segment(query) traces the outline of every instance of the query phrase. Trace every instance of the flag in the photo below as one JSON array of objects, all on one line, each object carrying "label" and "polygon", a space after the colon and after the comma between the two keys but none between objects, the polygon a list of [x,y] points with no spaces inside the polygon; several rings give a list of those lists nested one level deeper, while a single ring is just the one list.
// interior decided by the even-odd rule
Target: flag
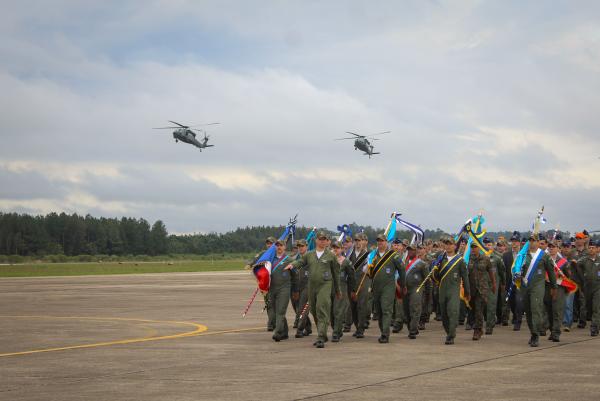
[{"label": "flag", "polygon": [[315,241],[316,237],[316,227],[313,227],[313,228],[308,234],[306,238],[307,245],[308,251],[311,251],[315,249],[316,245]]},{"label": "flag", "polygon": [[420,244],[423,242],[424,236],[424,231],[418,226],[402,219],[400,217],[401,213],[395,213],[395,218],[397,222],[401,225],[405,227],[412,232],[413,232],[413,240],[410,242]]},{"label": "flag", "polygon": [[395,239],[397,227],[396,229],[396,223],[395,214],[392,214],[392,217],[384,233],[388,242],[392,242]]},{"label": "flag", "polygon": [[351,238],[352,234],[352,230],[348,224],[344,224],[344,225],[337,226],[337,229],[339,233],[340,231],[340,236],[338,237],[338,241],[340,242],[344,242],[346,238],[346,237],[350,236]]},{"label": "flag", "polygon": [[[259,289],[263,292],[268,292],[270,285],[270,277],[272,264],[276,256],[276,245],[272,244],[258,259],[255,263],[252,270],[257,282]],[[290,220],[283,233],[279,238],[279,240],[287,240],[288,236],[292,235],[295,230],[296,217]]]}]

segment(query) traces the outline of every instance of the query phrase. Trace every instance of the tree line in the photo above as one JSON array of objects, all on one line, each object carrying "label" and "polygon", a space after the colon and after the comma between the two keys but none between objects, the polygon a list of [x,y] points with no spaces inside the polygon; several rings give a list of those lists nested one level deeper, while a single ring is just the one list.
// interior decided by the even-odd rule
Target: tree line
[{"label": "tree line", "polygon": [[[12,213],[0,213],[0,255],[42,256],[53,255],[75,256],[80,255],[147,255],[190,254],[202,255],[228,253],[251,253],[261,250],[268,235],[278,237],[284,230],[284,226],[258,226],[241,228],[225,233],[169,235],[163,222],[159,219],[151,225],[147,220],[128,217],[116,218],[97,218],[90,215],[82,216],[77,214],[51,213],[44,216]],[[369,226],[360,227],[355,223],[349,224],[353,232],[364,231],[372,242],[383,229]],[[443,230],[425,230],[425,238],[437,239],[446,234]],[[296,239],[306,237],[311,228],[307,227],[296,227]],[[410,239],[412,235],[407,231],[399,231],[398,236],[402,239]],[[500,235],[510,238],[511,232],[487,233],[496,238]]]}]

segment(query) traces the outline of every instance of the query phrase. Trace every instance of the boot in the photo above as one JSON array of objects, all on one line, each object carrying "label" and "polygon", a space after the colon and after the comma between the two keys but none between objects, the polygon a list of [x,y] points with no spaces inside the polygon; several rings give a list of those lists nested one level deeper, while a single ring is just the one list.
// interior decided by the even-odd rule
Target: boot
[{"label": "boot", "polygon": [[492,335],[493,333],[493,328],[486,328],[485,334],[488,335]]},{"label": "boot", "polygon": [[454,343],[454,338],[449,336],[447,336],[446,339],[445,344],[448,345],[453,345]]},{"label": "boot", "polygon": [[482,330],[480,329],[474,329],[474,331],[472,339],[473,341],[477,341],[481,338],[482,332]]},{"label": "boot", "polygon": [[381,335],[379,339],[378,340],[379,343],[389,343],[389,339],[388,336],[384,335]]},{"label": "boot", "polygon": [[426,326],[425,328],[425,322],[419,322],[418,327],[419,330],[425,330]]},{"label": "boot", "polygon": [[539,336],[537,335],[533,335],[531,336],[530,345],[532,347],[538,347],[539,345]]},{"label": "boot", "polygon": [[295,338],[303,338],[304,336],[303,332],[301,331],[297,331],[295,335]]}]

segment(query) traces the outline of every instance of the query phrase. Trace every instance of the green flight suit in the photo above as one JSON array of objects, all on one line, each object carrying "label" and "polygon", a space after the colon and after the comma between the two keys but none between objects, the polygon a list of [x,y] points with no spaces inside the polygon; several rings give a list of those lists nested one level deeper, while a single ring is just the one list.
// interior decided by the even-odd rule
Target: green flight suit
[{"label": "green flight suit", "polygon": [[340,266],[340,290],[342,293],[342,299],[337,299],[334,292],[332,291],[333,308],[332,309],[333,324],[332,325],[333,331],[332,335],[340,338],[343,334],[343,327],[349,306],[349,292],[353,292],[355,287],[355,279],[353,267],[349,259],[346,257]]},{"label": "green flight suit", "polygon": [[471,298],[469,303],[473,314],[473,330],[482,330],[483,326],[483,316],[486,306],[489,292],[491,292],[490,285],[490,274],[493,268],[489,257],[481,254],[479,249],[475,249],[471,254],[467,270],[469,274],[469,281]]},{"label": "green flight suit", "polygon": [[444,275],[442,275],[444,269],[449,267],[449,261],[453,259],[455,255],[451,258],[446,257],[440,264],[440,266],[435,266],[433,274],[434,278],[439,284],[439,300],[443,326],[449,338],[455,338],[456,334],[456,329],[458,322],[458,318],[460,299],[460,285],[462,279],[465,296],[469,296],[470,292],[469,279],[464,260],[459,254],[459,261],[455,264],[453,268]]},{"label": "green flight suit", "polygon": [[[300,333],[308,335],[312,333],[312,325],[308,309],[302,316],[302,312],[308,301],[308,290],[309,272],[307,268],[302,268],[298,269],[295,269],[298,277],[298,290],[299,294],[298,305],[296,313],[297,325],[297,333]],[[303,255],[297,255],[296,261],[300,259]]]},{"label": "green flight suit", "polygon": [[297,281],[297,275],[292,271],[284,269],[287,264],[287,258],[272,267],[270,287],[268,293],[270,306],[274,312],[275,318],[274,337],[277,336],[284,338],[288,336],[288,327],[286,315],[291,293],[298,291]]},{"label": "green flight suit", "polygon": [[431,291],[431,283],[429,279],[420,291],[416,292],[417,289],[429,273],[428,264],[424,261],[420,259],[416,259],[412,261],[407,260],[407,266],[405,272],[405,280],[407,291],[403,298],[403,309],[405,321],[409,330],[409,334],[415,335],[419,333],[418,326],[421,318],[422,300],[423,294]]},{"label": "green flight suit", "polygon": [[[495,279],[496,285],[494,292],[490,291],[488,293],[486,316],[486,329],[490,330],[494,328],[497,321],[501,319],[501,316],[497,316],[498,306],[498,302],[505,297],[504,293],[501,294],[501,288],[506,288],[506,269],[501,255],[495,252],[490,255],[490,260]],[[488,285],[491,290],[492,282],[488,279]]]},{"label": "green flight suit", "polygon": [[[421,294],[422,304],[419,321],[422,324],[428,323],[430,320],[430,316],[434,307],[433,300],[433,288],[430,286],[425,286],[421,289],[422,295]],[[437,258],[438,254],[437,252],[430,252],[425,255],[423,261],[428,269],[432,262]],[[428,270],[427,274],[430,272]]]},{"label": "green flight suit", "polygon": [[319,258],[316,251],[307,252],[302,258],[292,263],[295,268],[300,269],[307,268],[309,273],[308,294],[310,310],[314,318],[318,333],[318,340],[327,341],[327,331],[330,320],[332,286],[336,294],[340,292],[339,279],[339,274],[340,266],[334,253],[326,249]]},{"label": "green flight suit", "polygon": [[372,280],[371,286],[374,306],[378,316],[378,324],[380,329],[381,335],[389,338],[392,315],[395,300],[396,286],[396,273],[398,273],[401,287],[404,287],[404,278],[405,274],[403,265],[400,256],[394,253],[383,265],[379,265],[379,260],[387,254],[380,255],[378,252],[373,260],[369,273]]},{"label": "green flight suit", "polygon": [[545,278],[547,273],[550,283],[551,288],[557,288],[556,277],[553,265],[548,254],[541,250],[542,255],[537,265],[532,268],[530,276],[527,279],[527,273],[530,267],[532,259],[532,255],[529,251],[522,267],[521,277],[523,277],[521,289],[523,294],[524,307],[527,319],[527,323],[532,336],[537,336],[545,332],[544,323],[544,306],[545,284]]},{"label": "green flight suit", "polygon": [[[369,292],[368,290],[371,284],[371,280],[363,270],[366,269],[366,260],[359,266],[354,266],[355,283],[356,285],[355,289],[357,298],[357,301],[351,301],[351,305],[352,321],[356,328],[356,333],[363,333],[367,324],[367,316],[370,312],[368,301],[369,296]],[[354,259],[353,263],[363,255],[369,251],[364,250],[355,258],[351,256],[351,261]]]},{"label": "green flight suit", "polygon": [[598,331],[600,328],[600,256],[598,255],[593,259],[588,255],[578,262],[578,270],[583,282],[584,289],[584,293],[586,297],[586,302],[587,306],[591,312],[592,331]]},{"label": "green flight suit", "polygon": [[[578,286],[578,290],[575,295],[573,317],[579,320],[578,326],[584,325],[588,319],[588,314],[585,290],[585,284],[581,275],[581,270],[575,266],[576,278]],[[575,265],[588,256],[588,252],[585,247],[581,249],[573,249],[569,259],[573,261]]]}]

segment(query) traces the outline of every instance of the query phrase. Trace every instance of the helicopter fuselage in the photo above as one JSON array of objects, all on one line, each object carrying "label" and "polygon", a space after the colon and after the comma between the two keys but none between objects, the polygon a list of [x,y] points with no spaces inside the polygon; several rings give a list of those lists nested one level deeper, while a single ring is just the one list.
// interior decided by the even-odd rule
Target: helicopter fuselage
[{"label": "helicopter fuselage", "polygon": [[195,146],[201,149],[208,147],[213,145],[207,145],[206,142],[202,143],[197,140],[194,132],[188,129],[182,129],[178,129],[173,132],[173,136],[176,141],[181,141]]},{"label": "helicopter fuselage", "polygon": [[355,149],[357,149],[362,151],[369,155],[373,154],[373,147],[370,143],[366,138],[357,138],[354,143]]}]

